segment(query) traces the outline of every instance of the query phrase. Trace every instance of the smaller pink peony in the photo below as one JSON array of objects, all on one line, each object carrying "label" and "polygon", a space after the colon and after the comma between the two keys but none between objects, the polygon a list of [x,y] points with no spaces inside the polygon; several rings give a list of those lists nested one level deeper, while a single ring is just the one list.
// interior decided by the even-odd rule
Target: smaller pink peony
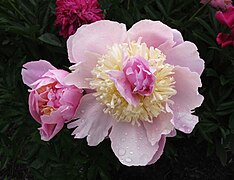
[{"label": "smaller pink peony", "polygon": [[232,0],[210,0],[212,1],[208,0],[201,0],[200,3],[205,4],[209,3],[209,5],[215,8],[221,9],[223,10],[227,9],[227,8],[232,6]]},{"label": "smaller pink peony", "polygon": [[225,47],[231,45],[234,47],[234,7],[230,7],[224,12],[218,11],[215,16],[218,21],[226,26],[230,29],[230,33],[228,34],[222,33],[224,32],[219,33],[216,39],[217,42],[223,47]]},{"label": "smaller pink peony", "polygon": [[62,36],[65,38],[69,37],[70,35],[74,34],[79,27],[84,24],[88,24],[103,19],[103,15],[101,10],[99,6],[100,6],[97,0],[57,0],[56,3],[57,7],[56,8],[56,18],[55,25],[61,27],[60,34]]},{"label": "smaller pink peony", "polygon": [[39,129],[42,141],[48,141],[54,137],[63,127],[65,122],[69,122],[73,118],[82,96],[82,90],[74,86],[69,86],[64,84],[63,80],[69,73],[66,71],[57,69],[48,62],[43,60],[39,60],[41,61],[29,62],[23,65],[22,74],[23,82],[31,88],[29,98],[29,110],[32,116],[41,126]]}]

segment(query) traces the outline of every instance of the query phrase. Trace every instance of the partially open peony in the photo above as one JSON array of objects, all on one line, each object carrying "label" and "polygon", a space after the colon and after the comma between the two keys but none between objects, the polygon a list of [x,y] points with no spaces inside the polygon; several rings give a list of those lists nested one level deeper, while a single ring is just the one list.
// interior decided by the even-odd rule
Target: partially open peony
[{"label": "partially open peony", "polygon": [[32,116],[41,126],[39,129],[42,140],[47,141],[53,138],[63,127],[65,122],[69,122],[73,118],[81,97],[82,95],[82,90],[74,86],[65,85],[63,81],[65,77],[69,74],[67,71],[57,69],[48,62],[43,60],[35,61],[29,62],[23,65],[22,74],[23,82],[32,89],[29,90],[30,93],[29,98],[29,109]]},{"label": "partially open peony", "polygon": [[100,143],[107,136],[110,138],[113,151],[120,161],[127,166],[152,164],[157,161],[163,152],[166,137],[176,136],[175,128],[186,133],[190,133],[198,122],[198,117],[192,115],[193,109],[201,105],[203,98],[198,92],[198,87],[201,87],[201,83],[200,76],[204,68],[204,62],[199,56],[196,45],[183,39],[181,33],[158,21],[143,20],[135,24],[127,32],[125,24],[104,20],[79,28],[77,32],[69,38],[67,43],[68,49],[68,53],[70,61],[75,64],[70,68],[74,71],[64,79],[67,84],[83,88],[89,89],[89,93],[82,97],[76,116],[79,119],[67,125],[70,128],[76,128],[72,134],[77,138],[82,138],[87,136],[87,141],[90,146],[94,146]]}]

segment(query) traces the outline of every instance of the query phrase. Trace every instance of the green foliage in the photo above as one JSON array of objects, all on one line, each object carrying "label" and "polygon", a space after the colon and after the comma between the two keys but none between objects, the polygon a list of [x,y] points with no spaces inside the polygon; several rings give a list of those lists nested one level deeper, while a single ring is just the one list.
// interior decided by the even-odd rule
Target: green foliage
[{"label": "green foliage", "polygon": [[[234,151],[234,57],[234,52],[232,47],[221,48],[215,41],[216,35],[221,31],[226,31],[225,27],[219,24],[214,17],[215,10],[207,6],[202,6],[197,0],[125,0],[100,0],[101,6],[107,19],[114,20],[127,24],[128,28],[136,22],[142,19],[159,20],[182,32],[184,39],[194,42],[197,46],[201,56],[205,61],[206,68],[202,76],[203,87],[199,91],[205,98],[201,107],[195,110],[195,114],[199,116],[200,121],[191,135],[185,135],[179,132],[175,138],[168,138],[164,155],[155,165],[139,169],[128,169],[120,164],[111,149],[110,142],[106,140],[96,147],[88,147],[85,140],[74,140],[70,130],[65,129],[49,142],[42,142],[36,129],[40,126],[33,120],[28,111],[27,99],[28,94],[27,87],[23,85],[20,73],[23,64],[31,60],[44,59],[49,60],[55,67],[66,69],[69,65],[66,49],[66,41],[58,35],[58,29],[54,28],[55,13],[55,0],[0,0],[0,7],[0,112],[0,179],[105,179],[130,179],[136,173],[155,173],[153,177],[160,179],[182,178],[181,174],[189,179],[209,177],[205,175],[192,169],[186,162],[193,163],[195,167],[201,166],[189,160],[194,159],[189,152],[192,148],[197,148],[199,153],[206,153],[200,156],[207,161],[219,164],[215,159],[217,155],[223,165],[227,167],[233,165],[231,155]],[[187,171],[179,167],[187,167],[189,174],[182,174]],[[221,169],[219,165],[213,167]],[[130,175],[124,173],[129,171]]]}]

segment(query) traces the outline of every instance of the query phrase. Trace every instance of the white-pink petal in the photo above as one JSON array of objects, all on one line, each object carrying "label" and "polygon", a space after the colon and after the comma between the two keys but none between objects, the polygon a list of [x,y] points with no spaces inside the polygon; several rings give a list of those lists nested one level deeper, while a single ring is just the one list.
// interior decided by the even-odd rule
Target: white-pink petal
[{"label": "white-pink petal", "polygon": [[133,40],[137,41],[140,38],[142,38],[141,42],[144,43],[146,43],[148,47],[152,46],[156,48],[158,48],[158,47],[166,42],[168,43],[168,45],[172,47],[174,44],[173,38],[173,34],[171,28],[159,21],[143,20],[141,20],[133,25],[128,31],[128,35],[131,41]]},{"label": "white-pink petal", "polygon": [[122,43],[127,40],[127,35],[126,28],[125,24],[121,24],[117,22],[113,22],[108,20],[101,20],[103,21],[98,21],[80,28],[77,31],[74,35],[70,36],[67,42],[68,51],[68,55],[70,62],[75,63],[82,62],[86,62],[89,57],[86,56],[86,53],[89,52],[95,53],[100,55],[101,56],[107,53],[108,47],[110,47],[115,43],[120,44],[118,43]]},{"label": "white-pink petal", "polygon": [[153,164],[160,158],[163,153],[164,148],[166,141],[166,137],[163,135],[158,143],[159,148],[158,149],[151,160],[147,165]]},{"label": "white-pink petal", "polygon": [[169,106],[171,107],[174,116],[172,122],[175,126],[175,128],[180,130],[186,133],[190,133],[199,120],[196,116],[191,115],[192,110],[197,107],[198,107],[202,104],[204,97],[198,93],[198,87],[201,87],[201,82],[199,74],[195,72],[191,72],[188,68],[176,66],[174,69],[175,74],[173,75],[175,79],[176,83],[175,84],[175,88],[177,92],[177,94],[171,98],[174,102],[174,104]]},{"label": "white-pink petal", "polygon": [[124,122],[115,122],[113,125],[111,132],[109,136],[111,140],[111,146],[115,154],[118,158],[122,164],[129,166],[143,166],[148,164],[151,160],[158,149],[159,147],[157,143],[156,144],[152,146],[148,139],[147,134],[146,136],[146,131],[143,125],[139,126],[135,126],[130,123]]},{"label": "white-pink petal", "polygon": [[151,145],[155,145],[161,138],[162,135],[166,135],[170,133],[174,128],[173,123],[172,125],[171,121],[173,117],[173,114],[169,112],[161,112],[158,117],[154,118],[153,122],[151,123],[147,122],[143,122],[147,134],[148,140],[151,144]]},{"label": "white-pink petal", "polygon": [[172,48],[165,50],[167,51],[162,51],[166,56],[166,63],[168,63],[172,65],[177,65],[183,67],[187,67],[193,72],[197,72],[200,76],[204,69],[204,62],[199,56],[199,52],[198,54],[197,48],[195,44],[187,41],[184,42]]},{"label": "white-pink petal", "polygon": [[71,71],[72,70],[74,71],[68,75],[64,80],[64,82],[68,85],[74,85],[79,88],[90,88],[90,84],[89,84],[92,77],[92,73],[91,72],[94,68],[96,65],[98,59],[98,55],[93,53],[86,53],[86,57],[88,57],[86,62],[80,62],[75,65],[70,67]]},{"label": "white-pink petal", "polygon": [[83,96],[80,102],[80,104],[77,111],[76,117],[79,118],[78,120],[69,124],[68,123],[68,128],[72,128],[76,127],[72,134],[75,135],[75,138],[83,138],[87,136],[87,141],[90,146],[95,146],[99,144],[108,134],[109,130],[111,127],[113,122],[111,117],[110,115],[103,112],[104,108],[96,99],[93,95],[94,94],[88,94],[84,96]]}]

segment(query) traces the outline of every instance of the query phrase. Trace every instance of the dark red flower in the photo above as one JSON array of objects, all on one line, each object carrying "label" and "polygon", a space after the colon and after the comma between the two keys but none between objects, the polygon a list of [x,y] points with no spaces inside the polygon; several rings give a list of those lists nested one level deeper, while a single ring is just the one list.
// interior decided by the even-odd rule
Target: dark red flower
[{"label": "dark red flower", "polygon": [[222,47],[225,47],[231,45],[234,47],[234,8],[233,6],[226,9],[228,10],[224,12],[218,11],[215,16],[218,21],[226,26],[230,29],[230,33],[228,34],[222,33],[224,32],[219,33],[216,39],[216,40],[219,45],[220,43]]},{"label": "dark red flower", "polygon": [[97,0],[57,0],[56,3],[57,7],[56,8],[56,18],[55,25],[61,27],[59,34],[66,38],[71,35],[74,34],[79,27],[84,24],[87,24],[103,19],[103,15],[98,2]]}]

